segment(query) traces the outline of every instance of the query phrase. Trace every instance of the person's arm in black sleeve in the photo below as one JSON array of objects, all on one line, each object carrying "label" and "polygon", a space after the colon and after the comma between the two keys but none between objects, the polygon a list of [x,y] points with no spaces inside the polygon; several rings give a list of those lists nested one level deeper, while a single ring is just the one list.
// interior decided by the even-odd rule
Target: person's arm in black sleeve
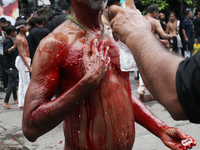
[{"label": "person's arm in black sleeve", "polygon": [[182,107],[184,110],[187,116],[187,117],[190,121],[191,122],[196,123],[200,123],[200,78],[200,51],[193,56],[194,57],[188,58],[186,59],[181,62],[178,68],[178,70],[176,76],[176,86],[178,98]]}]

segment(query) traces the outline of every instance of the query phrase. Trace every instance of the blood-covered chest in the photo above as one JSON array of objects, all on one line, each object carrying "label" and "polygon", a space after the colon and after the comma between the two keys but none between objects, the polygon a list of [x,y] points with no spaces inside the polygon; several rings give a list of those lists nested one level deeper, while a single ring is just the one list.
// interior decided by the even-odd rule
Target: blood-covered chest
[{"label": "blood-covered chest", "polygon": [[[65,78],[69,78],[77,82],[78,81],[81,79],[84,73],[83,60],[82,61],[83,56],[83,52],[82,48],[84,44],[80,44],[79,42],[79,44],[71,46],[68,51],[64,52],[64,56],[63,64],[61,69],[62,75],[64,75]],[[119,49],[117,43],[113,42],[106,41],[105,44],[105,46],[109,46],[108,57],[110,57],[110,66],[112,66],[113,67],[109,67],[108,71],[109,73],[109,69],[113,69],[121,71],[120,70],[120,66],[119,53]],[[102,54],[104,50],[103,48],[102,52]],[[87,47],[91,47],[90,45]]]}]

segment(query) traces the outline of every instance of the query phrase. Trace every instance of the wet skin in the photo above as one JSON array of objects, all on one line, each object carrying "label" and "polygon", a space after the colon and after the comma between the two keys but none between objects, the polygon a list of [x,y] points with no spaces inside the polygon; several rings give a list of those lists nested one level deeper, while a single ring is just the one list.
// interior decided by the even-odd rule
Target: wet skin
[{"label": "wet skin", "polygon": [[[121,72],[119,61],[119,48],[109,32],[106,29],[102,39],[108,42],[104,44],[110,47],[108,55],[111,59],[110,65],[108,69],[107,73],[96,89],[90,90],[90,93],[85,95],[85,98],[81,98],[77,101],[74,101],[75,105],[66,114],[58,115],[61,119],[57,122],[64,120],[65,149],[131,149],[133,145],[135,136],[134,117],[131,101],[131,90],[129,80],[129,73]],[[62,109],[55,108],[62,104],[62,101],[51,100],[52,96],[56,93],[56,97],[62,97],[62,94],[70,91],[79,81],[83,76],[82,60],[83,54],[82,48],[86,40],[86,44],[90,46],[94,38],[100,39],[101,32],[97,32],[89,31],[87,40],[85,39],[86,33],[68,19],[65,24],[63,24],[47,37],[43,41],[38,48],[38,49],[34,58],[32,79],[27,94],[25,106],[29,106],[23,116],[29,120],[24,122],[24,123],[35,127],[42,132],[49,129],[49,123],[48,127],[43,123],[38,123],[38,120],[47,119],[51,125],[53,119],[52,128],[54,127],[56,121],[52,118],[51,114],[59,114]],[[42,55],[44,59],[40,59]]]},{"label": "wet skin", "polygon": [[[121,72],[119,61],[119,48],[108,30],[106,28],[103,37],[105,42],[105,46],[109,46],[109,50],[108,55],[111,61],[104,77],[104,65],[100,65],[98,55],[93,55],[95,52],[93,39],[100,39],[102,28],[100,24],[101,15],[99,11],[95,13],[91,13],[91,9],[87,9],[83,12],[75,6],[75,1],[72,1],[76,10],[76,14],[80,15],[81,21],[88,25],[88,38],[86,38],[86,33],[75,24],[68,19],[44,39],[40,42],[33,61],[33,72],[29,87],[27,91],[23,115],[23,122],[22,124],[23,132],[29,141],[34,141],[39,137],[52,129],[64,120],[65,150],[83,149],[100,150],[104,149],[127,150],[131,150],[135,139],[135,131],[134,120],[145,127],[162,140],[168,147],[180,147],[180,140],[187,138],[176,129],[169,127],[149,112],[145,106],[136,98],[131,96],[131,90],[129,80],[129,73]],[[88,64],[85,55],[85,40],[87,46],[92,48],[92,55]],[[98,42],[100,46],[99,51],[103,52],[107,50],[100,47],[102,42]],[[55,99],[51,100],[54,95],[56,95]],[[87,17],[89,12],[91,17]],[[82,12],[77,13],[78,9]],[[84,18],[91,19],[86,21]],[[82,13],[88,10],[85,14]]]}]

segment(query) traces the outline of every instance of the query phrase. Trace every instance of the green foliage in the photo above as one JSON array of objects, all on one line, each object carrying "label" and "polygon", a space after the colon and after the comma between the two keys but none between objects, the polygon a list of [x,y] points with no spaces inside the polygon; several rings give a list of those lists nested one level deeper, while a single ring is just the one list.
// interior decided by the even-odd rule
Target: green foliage
[{"label": "green foliage", "polygon": [[[143,6],[154,5],[156,5],[157,6],[159,10],[166,9],[169,5],[169,1],[173,1],[171,0],[142,0],[140,1]],[[188,6],[194,7],[199,6],[200,2],[199,4],[199,0],[177,0],[177,1],[186,3]]]}]

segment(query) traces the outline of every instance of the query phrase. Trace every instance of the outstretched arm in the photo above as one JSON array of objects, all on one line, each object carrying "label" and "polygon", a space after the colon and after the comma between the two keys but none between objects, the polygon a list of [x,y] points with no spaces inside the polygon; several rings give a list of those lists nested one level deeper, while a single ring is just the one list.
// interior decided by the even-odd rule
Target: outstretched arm
[{"label": "outstretched arm", "polygon": [[151,27],[148,21],[142,16],[140,11],[136,9],[133,0],[126,0],[127,8],[121,8],[117,6],[110,6],[110,16],[113,18],[110,23],[113,30],[113,35],[117,37],[127,45],[133,54],[144,82],[147,88],[160,103],[167,109],[174,119],[187,119],[186,115],[181,106],[176,92],[176,86],[175,82],[176,74],[178,67],[183,58],[172,54],[161,45],[159,41],[155,39],[155,38],[151,32]]},{"label": "outstretched arm", "polygon": [[169,40],[172,39],[172,36],[166,33],[165,32],[161,26],[160,22],[156,20],[156,27],[157,31],[163,39]]},{"label": "outstretched arm", "polygon": [[49,38],[42,41],[39,46],[34,59],[33,66],[33,72],[30,84],[26,94],[24,110],[23,115],[23,132],[27,139],[31,141],[35,141],[38,137],[49,131],[63,121],[71,112],[75,107],[77,102],[82,101],[84,97],[88,95],[89,92],[97,86],[100,81],[104,76],[109,63],[110,62],[106,62],[107,56],[108,47],[105,47],[105,52],[103,56],[98,52],[103,49],[103,44],[100,44],[99,51],[95,48],[97,41],[95,40],[92,45],[92,54],[89,58],[89,48],[86,46],[84,46],[83,51],[83,67],[85,72],[81,80],[78,82],[71,88],[55,99],[51,100],[57,89],[59,81],[60,70],[62,63],[62,55],[61,50],[67,50],[68,45],[59,47],[60,43],[54,39]]},{"label": "outstretched arm", "polygon": [[[188,135],[184,133],[179,129],[170,127],[168,126],[158,118],[152,114],[144,104],[133,95],[132,96],[133,109],[134,111],[135,121],[144,127],[155,135],[162,140],[163,143],[168,147],[173,150],[187,150],[185,149],[190,148],[195,145],[196,145],[196,142],[193,138]],[[187,139],[192,141],[192,142],[185,145],[184,146],[181,142],[185,139]]]}]

